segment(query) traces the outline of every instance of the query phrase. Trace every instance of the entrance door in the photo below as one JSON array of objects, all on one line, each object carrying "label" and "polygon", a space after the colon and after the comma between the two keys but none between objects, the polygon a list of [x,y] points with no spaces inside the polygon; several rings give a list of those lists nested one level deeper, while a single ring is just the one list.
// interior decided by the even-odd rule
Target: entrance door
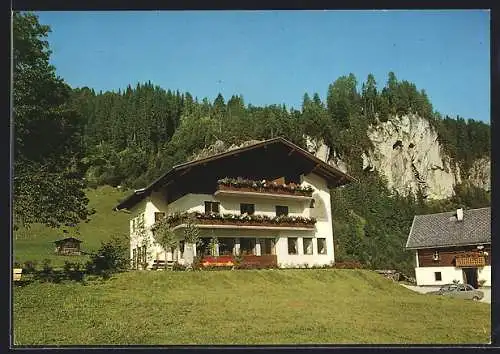
[{"label": "entrance door", "polygon": [[477,268],[463,268],[463,273],[464,283],[472,285],[474,288],[478,288],[478,272]]}]

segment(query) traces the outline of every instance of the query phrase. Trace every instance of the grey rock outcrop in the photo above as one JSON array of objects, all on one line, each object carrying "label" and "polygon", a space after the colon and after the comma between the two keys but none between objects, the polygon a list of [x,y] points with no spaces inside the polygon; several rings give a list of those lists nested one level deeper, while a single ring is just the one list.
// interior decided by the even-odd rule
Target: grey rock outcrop
[{"label": "grey rock outcrop", "polygon": [[[387,179],[388,189],[393,189],[403,194],[420,192],[429,199],[440,199],[447,198],[453,195],[455,185],[462,182],[460,168],[443,150],[439,143],[437,133],[427,120],[415,115],[406,115],[369,127],[368,136],[374,147],[371,151],[362,154],[363,169],[377,171]],[[348,161],[343,161],[322,142],[306,137],[308,150],[322,160],[348,173]],[[475,161],[468,174],[468,179],[473,185],[490,190],[490,159],[485,157]]]}]

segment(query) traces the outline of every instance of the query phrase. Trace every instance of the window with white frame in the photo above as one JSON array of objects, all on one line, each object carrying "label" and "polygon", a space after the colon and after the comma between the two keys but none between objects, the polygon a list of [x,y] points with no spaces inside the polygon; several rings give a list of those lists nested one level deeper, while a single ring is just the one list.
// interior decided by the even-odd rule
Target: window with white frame
[{"label": "window with white frame", "polygon": [[255,204],[240,203],[240,214],[244,215],[242,214],[254,215],[255,211]]},{"label": "window with white frame", "polygon": [[243,255],[254,255],[256,254],[255,250],[256,246],[256,239],[254,238],[253,238],[244,237],[240,238],[240,254]]},{"label": "window with white frame", "polygon": [[164,219],[165,217],[165,212],[156,212],[154,213],[155,223],[156,223]]},{"label": "window with white frame", "polygon": [[146,263],[147,263],[148,260],[146,259],[148,258],[147,255],[147,247],[145,244],[142,248],[143,256],[143,262]]},{"label": "window with white frame", "polygon": [[141,268],[143,264],[146,260],[146,249],[145,245],[144,247],[139,246],[136,248],[137,252],[137,265],[138,267],[141,266]]},{"label": "window with white frame", "polygon": [[268,238],[262,238],[258,241],[260,242],[261,254],[262,255],[274,255],[275,253],[275,243],[274,239]]},{"label": "window with white frame", "polygon": [[278,205],[275,206],[276,215],[277,217],[282,216],[288,216],[289,211],[288,206]]},{"label": "window with white frame", "polygon": [[313,253],[313,239],[311,238],[303,238],[303,254],[306,255],[312,255]]},{"label": "window with white frame", "polygon": [[134,250],[136,251],[136,266],[137,268],[140,264],[141,266],[142,260],[142,254],[141,249],[140,247],[136,247]]},{"label": "window with white frame", "polygon": [[321,255],[326,255],[327,253],[327,251],[326,238],[318,238],[317,241],[317,253]]},{"label": "window with white frame", "polygon": [[233,255],[234,253],[235,246],[236,242],[235,238],[220,238],[219,241],[219,255]]},{"label": "window with white frame", "polygon": [[137,259],[137,249],[135,248],[131,251],[133,251],[132,263],[132,267],[133,269],[137,269],[138,260]]},{"label": "window with white frame", "polygon": [[138,216],[136,222],[136,230],[139,229],[141,229],[145,227],[145,220],[144,213],[143,213],[139,215]]},{"label": "window with white frame", "polygon": [[219,212],[220,207],[219,209],[220,204],[219,202],[205,201],[205,214],[218,214]]},{"label": "window with white frame", "polygon": [[293,255],[297,255],[298,253],[298,239],[296,238],[288,238],[288,254]]}]

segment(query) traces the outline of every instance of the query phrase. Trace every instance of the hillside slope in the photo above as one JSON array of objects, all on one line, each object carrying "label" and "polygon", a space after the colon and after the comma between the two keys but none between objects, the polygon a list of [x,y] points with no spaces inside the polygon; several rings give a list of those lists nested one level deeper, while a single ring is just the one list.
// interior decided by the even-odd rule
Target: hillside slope
[{"label": "hillside slope", "polygon": [[108,239],[114,235],[128,235],[128,215],[111,210],[118,202],[122,198],[127,195],[127,191],[121,191],[116,188],[105,186],[96,189],[88,189],[86,193],[89,200],[89,207],[95,209],[96,213],[92,215],[88,223],[82,223],[75,228],[67,228],[68,233],[63,232],[64,228],[54,229],[38,224],[33,225],[29,230],[22,229],[14,233],[14,259],[18,262],[35,261],[39,262],[45,259],[50,259],[53,264],[59,265],[63,264],[65,260],[74,261],[86,260],[84,256],[76,256],[68,257],[54,255],[54,241],[66,237],[73,236],[82,240],[81,249],[90,252],[98,249],[102,241]]}]

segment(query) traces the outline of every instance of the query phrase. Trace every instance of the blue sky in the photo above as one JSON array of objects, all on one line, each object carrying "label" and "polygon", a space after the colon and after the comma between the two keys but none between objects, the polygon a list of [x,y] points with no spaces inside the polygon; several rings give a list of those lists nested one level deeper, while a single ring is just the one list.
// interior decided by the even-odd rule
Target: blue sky
[{"label": "blue sky", "polygon": [[279,104],[300,108],[303,94],[318,92],[324,100],[329,84],[342,75],[354,72],[359,82],[365,81],[368,74],[373,73],[380,88],[384,85],[389,71],[394,71],[399,80],[408,80],[427,92],[435,109],[443,114],[490,121],[490,13],[485,10],[427,11],[180,11],[38,12],[41,23],[51,25],[52,31],[48,39],[53,52],[52,59],[58,74],[74,87],[88,86],[97,90],[114,90],[148,80],[164,88],[190,92],[194,97],[214,99],[220,91],[227,100],[233,94],[242,94],[246,102],[254,105]]}]

